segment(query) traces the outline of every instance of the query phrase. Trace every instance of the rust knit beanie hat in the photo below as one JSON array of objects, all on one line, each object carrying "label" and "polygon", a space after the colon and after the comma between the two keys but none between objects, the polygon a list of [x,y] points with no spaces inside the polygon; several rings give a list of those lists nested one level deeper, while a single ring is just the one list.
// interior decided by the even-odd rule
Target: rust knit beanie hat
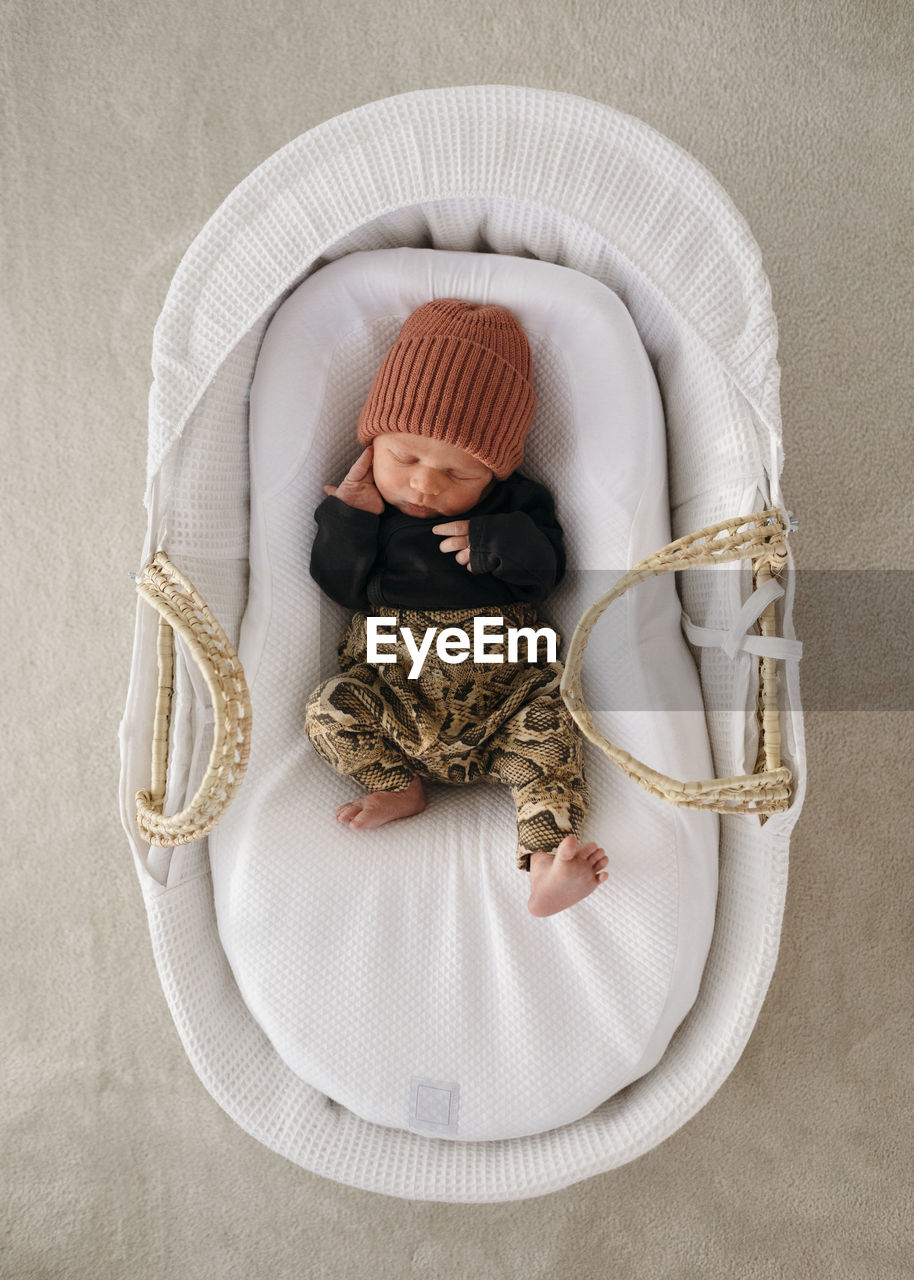
[{"label": "rust knit beanie hat", "polygon": [[495,477],[503,480],[520,465],[536,402],[532,384],[532,366],[529,342],[520,324],[507,308],[492,304],[477,304],[449,298],[430,301],[410,314],[381,364],[358,420],[358,440],[366,446],[376,434],[403,432],[435,438],[464,449],[492,470]]}]

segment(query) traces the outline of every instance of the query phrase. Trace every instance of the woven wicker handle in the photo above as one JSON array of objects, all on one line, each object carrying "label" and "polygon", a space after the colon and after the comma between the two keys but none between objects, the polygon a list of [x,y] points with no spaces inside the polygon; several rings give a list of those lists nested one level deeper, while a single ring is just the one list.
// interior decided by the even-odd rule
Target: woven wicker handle
[{"label": "woven wicker handle", "polygon": [[[240,785],[249,760],[251,741],[251,710],[249,693],[238,656],[217,620],[189,581],[172,564],[163,551],[158,551],[137,580],[137,590],[160,614],[157,645],[159,681],[153,737],[150,789],[136,793],[137,820],[141,834],[151,845],[170,847],[199,839],[215,827]],[[214,715],[214,740],[206,772],[191,803],[179,813],[164,817],[169,731],[174,682],[174,632],[178,632],[204,677],[211,696]]]},{"label": "woven wicker handle", "polygon": [[[767,656],[760,658],[759,706],[760,710],[759,757],[755,774],[683,783],[656,771],[609,742],[595,725],[581,693],[581,668],[590,633],[609,605],[632,586],[659,573],[752,557],[754,584],[759,587],[779,572],[786,562],[786,525],[783,513],[772,509],[746,517],[730,519],[676,540],[633,567],[613,588],[583,613],[572,636],[560,690],[570,712],[583,733],[634,780],[657,797],[676,806],[732,812],[771,814],[789,807],[791,772],[781,764],[779,721],[776,697],[775,659]],[[776,635],[773,599],[759,616],[760,633],[766,637]]]}]

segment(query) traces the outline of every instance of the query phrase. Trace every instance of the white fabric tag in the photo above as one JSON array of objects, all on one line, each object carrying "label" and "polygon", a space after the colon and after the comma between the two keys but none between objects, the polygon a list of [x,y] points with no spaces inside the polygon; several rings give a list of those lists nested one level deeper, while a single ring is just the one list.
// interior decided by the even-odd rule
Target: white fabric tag
[{"label": "white fabric tag", "polygon": [[435,1133],[457,1135],[459,1084],[414,1078],[410,1082],[410,1127]]}]

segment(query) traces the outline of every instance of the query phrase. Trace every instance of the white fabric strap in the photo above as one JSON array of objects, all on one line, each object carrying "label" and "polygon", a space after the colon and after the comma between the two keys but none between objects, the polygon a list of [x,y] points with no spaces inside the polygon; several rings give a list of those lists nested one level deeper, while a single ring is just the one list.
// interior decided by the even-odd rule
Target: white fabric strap
[{"label": "white fabric strap", "polygon": [[748,629],[755,624],[761,614],[770,603],[784,595],[783,589],[773,577],[753,592],[743,604],[731,628],[727,631],[698,627],[683,612],[682,617],[683,628],[689,641],[698,647],[719,647],[732,659],[741,651],[764,657],[797,661],[802,657],[802,642],[778,637],[767,637],[748,633]]}]

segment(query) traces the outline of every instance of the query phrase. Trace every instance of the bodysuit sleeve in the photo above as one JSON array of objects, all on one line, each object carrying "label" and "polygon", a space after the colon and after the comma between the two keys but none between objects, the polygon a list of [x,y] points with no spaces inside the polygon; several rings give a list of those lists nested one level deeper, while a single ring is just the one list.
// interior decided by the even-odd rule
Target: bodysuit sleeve
[{"label": "bodysuit sleeve", "polygon": [[356,612],[370,612],[367,585],[377,554],[377,545],[380,515],[352,507],[331,494],[314,511],[318,529],[312,547],[310,571],[312,577],[330,598]]},{"label": "bodysuit sleeve", "polygon": [[557,520],[552,497],[544,487],[528,480],[527,488],[519,493],[517,510],[471,517],[469,523],[470,571],[475,574],[490,573],[510,587],[516,601],[543,602],[565,574],[565,558],[562,530]]}]

